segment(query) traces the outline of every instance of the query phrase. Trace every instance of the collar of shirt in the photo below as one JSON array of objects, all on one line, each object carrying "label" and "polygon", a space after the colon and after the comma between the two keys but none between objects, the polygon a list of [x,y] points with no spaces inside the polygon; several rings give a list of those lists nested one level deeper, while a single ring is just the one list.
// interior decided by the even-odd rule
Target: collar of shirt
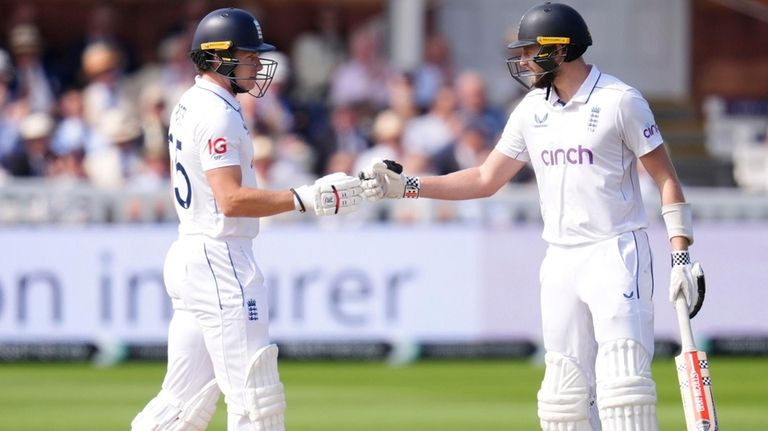
[{"label": "collar of shirt", "polygon": [[228,91],[215,83],[202,78],[202,76],[195,76],[195,85],[200,88],[214,93],[225,101],[237,111],[240,112],[240,102]]},{"label": "collar of shirt", "polygon": [[[601,73],[595,65],[591,65],[591,70],[587,77],[580,87],[576,94],[571,98],[570,102],[587,103],[597,84],[601,75]],[[554,107],[564,107],[566,104],[558,96],[554,88],[551,89],[549,101]]]}]

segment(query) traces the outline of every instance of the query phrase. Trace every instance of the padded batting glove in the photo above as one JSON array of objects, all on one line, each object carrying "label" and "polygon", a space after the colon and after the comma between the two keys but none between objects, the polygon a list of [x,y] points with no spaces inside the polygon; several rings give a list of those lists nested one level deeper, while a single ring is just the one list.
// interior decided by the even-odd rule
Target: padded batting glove
[{"label": "padded batting glove", "polygon": [[332,215],[349,213],[355,211],[363,201],[361,183],[360,179],[353,177],[341,172],[337,172],[317,179],[313,185],[306,185],[293,189],[295,208],[301,212],[306,212],[308,204],[313,209],[317,215]]},{"label": "padded batting glove", "polygon": [[679,295],[683,296],[687,304],[690,318],[693,318],[699,311],[703,304],[705,293],[705,282],[703,270],[698,262],[691,264],[688,251],[674,251],[672,254],[672,267],[670,277],[669,299],[673,304]]},{"label": "padded batting glove", "polygon": [[362,182],[363,193],[369,201],[373,202],[383,198],[391,199],[410,198],[418,198],[420,189],[420,182],[418,177],[412,177],[404,175],[402,165],[392,160],[388,160],[374,159],[370,167],[363,170],[358,175]]}]

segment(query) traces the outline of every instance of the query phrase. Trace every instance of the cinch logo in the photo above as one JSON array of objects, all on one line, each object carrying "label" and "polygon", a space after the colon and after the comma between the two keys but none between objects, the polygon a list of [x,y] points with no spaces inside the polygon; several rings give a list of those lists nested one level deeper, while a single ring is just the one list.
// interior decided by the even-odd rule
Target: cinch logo
[{"label": "cinch logo", "polygon": [[208,139],[208,150],[209,154],[221,154],[226,153],[227,149],[227,145],[226,138],[220,137],[222,138],[217,138],[213,140]]},{"label": "cinch logo", "polygon": [[659,133],[659,130],[656,124],[653,124],[643,130],[643,134],[645,138],[649,138],[653,136],[654,134]]},{"label": "cinch logo", "polygon": [[541,156],[543,163],[548,166],[554,166],[568,164],[594,164],[594,157],[592,151],[579,145],[577,148],[573,148],[550,150],[546,150],[542,151]]}]

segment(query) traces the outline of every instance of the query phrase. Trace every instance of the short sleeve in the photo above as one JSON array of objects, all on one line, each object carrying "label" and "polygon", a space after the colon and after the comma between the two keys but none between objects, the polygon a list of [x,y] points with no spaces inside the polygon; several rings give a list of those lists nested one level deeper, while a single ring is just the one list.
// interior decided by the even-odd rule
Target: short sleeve
[{"label": "short sleeve", "polygon": [[647,102],[637,90],[631,89],[623,94],[620,103],[618,111],[617,125],[621,135],[622,140],[627,147],[638,157],[645,155],[663,143],[663,139],[650,108]]},{"label": "short sleeve", "polygon": [[240,165],[240,153],[238,147],[240,140],[240,131],[237,126],[242,127],[242,124],[234,124],[230,110],[224,110],[218,115],[212,115],[204,121],[197,134],[196,139],[199,146],[199,151],[201,166],[204,171],[227,166]]},{"label": "short sleeve", "polygon": [[523,130],[521,118],[521,114],[523,103],[520,103],[517,108],[513,110],[497,143],[495,149],[510,158],[526,162],[530,160],[523,135]]}]

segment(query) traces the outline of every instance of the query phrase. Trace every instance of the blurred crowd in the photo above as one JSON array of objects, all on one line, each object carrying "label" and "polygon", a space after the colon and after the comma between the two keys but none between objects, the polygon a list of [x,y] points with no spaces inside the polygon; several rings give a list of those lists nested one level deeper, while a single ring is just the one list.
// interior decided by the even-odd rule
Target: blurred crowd
[{"label": "blurred crowd", "polygon": [[[440,34],[427,35],[422,62],[414,70],[398,70],[389,63],[384,50],[383,23],[376,19],[352,29],[343,29],[337,11],[328,7],[318,14],[314,28],[297,36],[293,45],[266,56],[278,62],[277,72],[265,98],[238,95],[253,138],[254,160],[261,187],[283,189],[305,183],[332,171],[356,172],[375,157],[401,160],[412,174],[452,172],[482,162],[505,125],[509,107],[490,106],[483,77],[472,70],[453,70],[449,46]],[[140,191],[167,187],[169,172],[167,133],[170,112],[181,94],[194,82],[195,70],[188,56],[195,18],[184,21],[158,43],[157,62],[137,64],[132,46],[112,33],[117,19],[123,19],[109,5],[94,5],[81,40],[66,59],[59,59],[53,68],[45,54],[46,42],[33,18],[17,11],[0,53],[0,180],[16,177],[38,177],[54,181],[84,183],[101,188]],[[524,182],[533,179],[529,171],[514,180]]]}]

